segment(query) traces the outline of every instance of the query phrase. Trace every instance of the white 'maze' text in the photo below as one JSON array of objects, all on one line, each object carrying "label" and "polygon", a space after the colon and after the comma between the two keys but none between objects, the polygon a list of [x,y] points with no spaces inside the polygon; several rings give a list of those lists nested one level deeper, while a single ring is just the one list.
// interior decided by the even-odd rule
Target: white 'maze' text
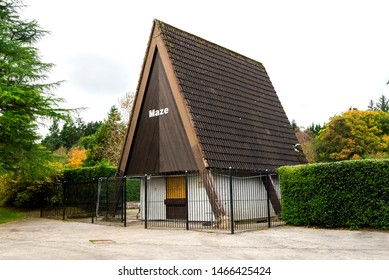
[{"label": "white 'maze' text", "polygon": [[169,108],[163,108],[161,109],[155,109],[149,110],[149,118],[156,117],[163,115],[165,115],[169,113]]}]

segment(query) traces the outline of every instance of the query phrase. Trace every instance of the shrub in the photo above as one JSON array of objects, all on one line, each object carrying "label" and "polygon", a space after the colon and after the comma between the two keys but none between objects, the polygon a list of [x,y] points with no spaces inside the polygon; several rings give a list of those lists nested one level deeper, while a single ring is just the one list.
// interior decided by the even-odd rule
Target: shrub
[{"label": "shrub", "polygon": [[128,178],[126,182],[126,191],[127,195],[126,200],[129,201],[140,201],[140,180],[138,179],[134,179]]},{"label": "shrub", "polygon": [[114,167],[107,164],[102,163],[102,164],[96,166],[79,168],[65,169],[63,173],[63,179],[64,181],[75,182],[73,181],[80,182],[85,182],[98,179],[98,178],[103,177],[114,177],[117,169]]},{"label": "shrub", "polygon": [[41,151],[42,158],[39,158],[30,163],[26,162],[23,170],[18,172],[9,172],[1,176],[0,177],[0,205],[15,206],[25,208],[36,208],[40,206],[42,201],[43,193],[48,192],[54,196],[59,196],[60,194],[57,187],[60,183],[62,176],[61,172],[63,167],[61,163],[46,160],[47,153],[45,151]]},{"label": "shrub", "polygon": [[359,160],[357,161],[344,161],[332,163],[326,163],[295,166],[286,166],[278,169],[281,179],[281,189],[283,197],[283,219],[290,224],[333,228],[340,227],[348,227],[354,229],[362,227],[371,227],[383,229],[389,229],[389,160]]},{"label": "shrub", "polygon": [[82,166],[87,157],[87,153],[85,149],[83,148],[73,148],[70,152],[68,160],[67,158],[68,163],[67,165],[71,168],[78,168]]}]

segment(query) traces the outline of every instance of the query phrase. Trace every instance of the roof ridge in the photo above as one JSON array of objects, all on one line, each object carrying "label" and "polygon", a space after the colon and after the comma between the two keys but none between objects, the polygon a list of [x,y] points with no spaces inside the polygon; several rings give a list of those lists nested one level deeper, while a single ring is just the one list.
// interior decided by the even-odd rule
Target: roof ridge
[{"label": "roof ridge", "polygon": [[179,31],[194,37],[200,41],[204,42],[204,44],[212,45],[212,46],[228,55],[238,58],[242,59],[255,65],[259,65],[264,68],[262,63],[258,61],[246,56],[239,53],[228,48],[222,46],[214,42],[208,40],[186,31],[171,25],[167,23],[157,19],[154,19],[153,23],[158,25],[162,27],[161,30],[161,34],[165,40],[163,29],[166,26],[177,31]]}]

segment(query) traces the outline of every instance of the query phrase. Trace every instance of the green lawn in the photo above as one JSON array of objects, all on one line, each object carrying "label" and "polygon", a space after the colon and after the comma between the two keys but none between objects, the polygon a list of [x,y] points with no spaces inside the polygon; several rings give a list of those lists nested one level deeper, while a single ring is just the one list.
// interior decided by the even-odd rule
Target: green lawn
[{"label": "green lawn", "polygon": [[25,214],[21,213],[16,210],[5,208],[0,207],[0,224],[25,218],[26,216]]}]

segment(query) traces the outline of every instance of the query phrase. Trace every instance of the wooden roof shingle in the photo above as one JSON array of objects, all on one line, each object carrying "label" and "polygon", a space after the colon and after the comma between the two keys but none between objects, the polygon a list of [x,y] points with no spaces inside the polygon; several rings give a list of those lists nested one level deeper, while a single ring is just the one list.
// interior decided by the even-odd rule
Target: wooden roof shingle
[{"label": "wooden roof shingle", "polygon": [[212,168],[229,168],[249,170],[273,170],[279,166],[300,163],[293,147],[298,141],[267,73],[262,63],[256,61],[162,22],[158,21],[161,31],[180,86],[190,112],[198,138],[208,164]]}]

